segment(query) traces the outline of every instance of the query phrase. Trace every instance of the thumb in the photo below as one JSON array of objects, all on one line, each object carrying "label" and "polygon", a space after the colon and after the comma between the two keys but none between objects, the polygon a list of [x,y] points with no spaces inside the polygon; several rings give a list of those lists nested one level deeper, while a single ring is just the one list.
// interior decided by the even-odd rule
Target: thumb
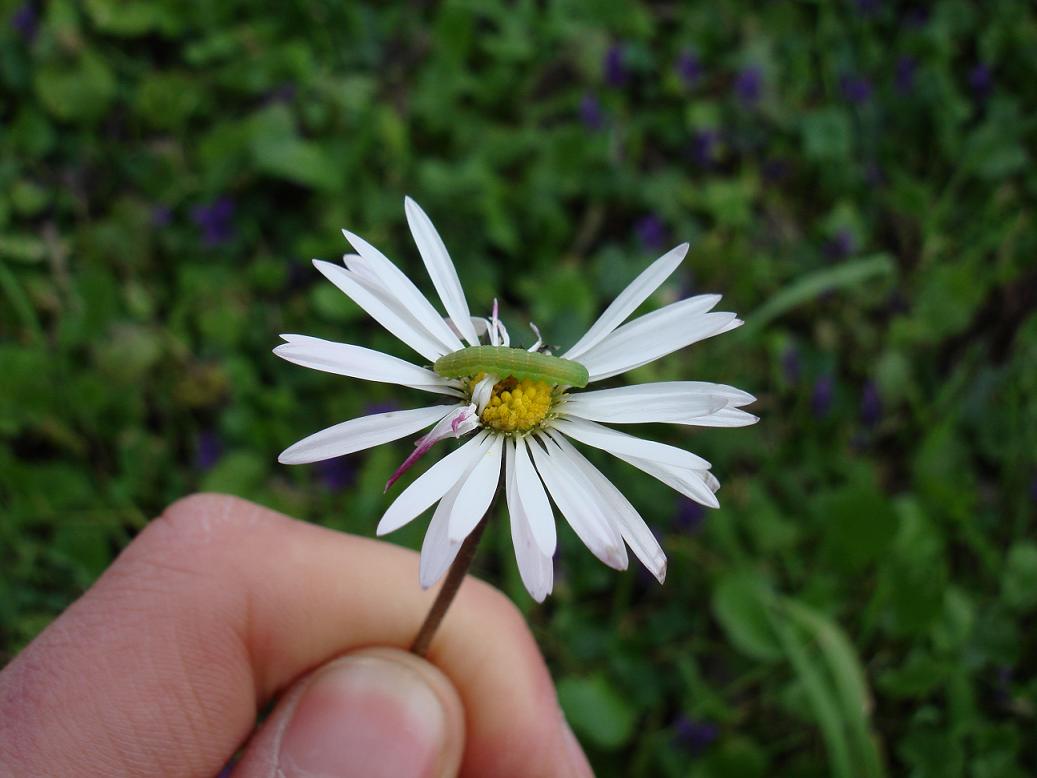
[{"label": "thumb", "polygon": [[357,651],[327,663],[297,683],[278,704],[248,746],[233,776],[293,778],[350,778],[357,775],[367,778],[444,778],[457,775],[464,747],[464,714],[459,695],[443,673],[427,661],[399,649],[374,648]]}]

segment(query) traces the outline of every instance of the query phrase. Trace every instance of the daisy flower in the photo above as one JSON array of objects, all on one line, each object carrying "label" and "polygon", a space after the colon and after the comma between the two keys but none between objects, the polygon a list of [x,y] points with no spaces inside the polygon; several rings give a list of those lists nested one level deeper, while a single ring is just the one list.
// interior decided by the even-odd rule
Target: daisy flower
[{"label": "daisy flower", "polygon": [[278,458],[284,464],[303,464],[345,455],[428,430],[389,481],[386,490],[428,450],[446,438],[468,438],[410,484],[392,501],[377,526],[378,536],[396,530],[435,506],[420,552],[420,584],[427,588],[439,580],[452,564],[464,540],[485,515],[500,485],[504,488],[518,568],[527,590],[541,602],[553,587],[552,559],[556,546],[555,506],[595,557],[616,570],[628,567],[628,547],[661,583],[665,578],[666,558],[656,538],[630,501],[573,444],[604,450],[699,503],[716,508],[718,483],[705,459],[674,446],[637,437],[607,425],[654,422],[713,427],[737,427],[754,423],[758,418],[741,409],[755,398],[730,386],[703,382],[671,381],[584,391],[584,387],[640,367],[693,343],[736,328],[742,323],[733,313],[714,312],[719,295],[700,295],[676,302],[627,322],[628,318],[674,271],[688,251],[688,244],[679,245],[652,263],[614,300],[582,338],[560,356],[551,355],[533,324],[536,341],[527,349],[513,347],[494,300],[489,317],[472,317],[456,270],[439,235],[423,210],[407,197],[404,210],[417,247],[447,315],[443,316],[396,265],[358,235],[342,231],[356,253],[345,255],[343,265],[314,259],[316,269],[423,360],[421,365],[363,347],[299,335],[285,335],[273,353],[295,364],[359,379],[397,384],[438,396],[438,402],[421,408],[380,413],[346,421],[318,432],[290,446]]}]

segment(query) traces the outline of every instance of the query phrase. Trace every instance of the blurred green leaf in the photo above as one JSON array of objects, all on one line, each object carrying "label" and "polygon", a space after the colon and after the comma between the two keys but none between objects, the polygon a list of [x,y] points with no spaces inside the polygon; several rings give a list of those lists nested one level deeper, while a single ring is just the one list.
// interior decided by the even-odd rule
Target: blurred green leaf
[{"label": "blurred green leaf", "polygon": [[826,108],[805,115],[802,119],[801,130],[804,152],[809,159],[822,163],[845,159],[849,156],[852,143],[852,128],[848,117],[842,110],[834,108]]},{"label": "blurred green leaf", "polygon": [[116,85],[115,79],[105,61],[94,52],[88,50],[81,53],[74,62],[63,63],[53,62],[45,64],[36,71],[34,79],[35,88],[42,104],[56,118],[72,122],[93,123],[99,120],[106,112],[115,95]]},{"label": "blurred green leaf", "polygon": [[562,677],[557,684],[559,701],[567,719],[576,732],[588,739],[600,748],[611,750],[618,748],[628,742],[633,734],[637,714],[603,675],[595,675],[586,678]]},{"label": "blurred green leaf", "polygon": [[852,260],[836,267],[814,271],[795,280],[780,290],[748,317],[743,332],[743,337],[755,332],[787,312],[824,294],[838,290],[853,290],[870,280],[892,274],[896,268],[888,255],[880,254]]},{"label": "blurred green leaf", "polygon": [[1012,608],[1021,611],[1029,611],[1037,607],[1037,544],[1026,541],[1015,543],[1009,550],[1002,579],[1002,590],[1005,601]]},{"label": "blurred green leaf", "polygon": [[769,594],[762,580],[755,574],[749,571],[732,571],[721,578],[716,584],[713,592],[712,607],[714,616],[724,629],[728,639],[741,651],[747,655],[761,661],[774,661],[782,657],[783,653],[779,640],[772,630],[770,617],[768,613]]}]

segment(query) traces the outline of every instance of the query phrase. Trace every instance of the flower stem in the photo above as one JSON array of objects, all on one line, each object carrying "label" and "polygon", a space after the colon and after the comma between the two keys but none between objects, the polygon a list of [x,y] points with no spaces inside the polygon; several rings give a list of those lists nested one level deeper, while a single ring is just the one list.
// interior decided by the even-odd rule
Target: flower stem
[{"label": "flower stem", "polygon": [[494,511],[501,488],[500,483],[484,516],[463,542],[454,561],[451,565],[443,584],[436,597],[410,647],[410,651],[421,657],[426,656],[431,642],[447,611],[458,591],[470,567],[475,555],[476,549],[490,517]]}]

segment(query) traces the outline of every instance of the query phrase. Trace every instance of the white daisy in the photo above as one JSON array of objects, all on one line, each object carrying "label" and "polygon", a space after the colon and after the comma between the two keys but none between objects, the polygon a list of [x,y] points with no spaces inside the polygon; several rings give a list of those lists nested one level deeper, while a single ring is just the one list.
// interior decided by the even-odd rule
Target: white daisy
[{"label": "white daisy", "polygon": [[278,461],[288,464],[308,463],[349,454],[429,429],[385,488],[440,439],[472,435],[465,443],[439,460],[396,497],[377,526],[378,536],[400,528],[436,504],[421,550],[420,583],[427,588],[439,580],[451,565],[465,539],[486,514],[502,476],[520,577],[533,597],[541,602],[552,589],[556,532],[552,501],[587,547],[608,566],[624,570],[628,563],[626,545],[660,582],[664,580],[667,560],[655,537],[632,504],[570,441],[607,451],[697,502],[716,508],[718,483],[705,459],[673,446],[633,436],[604,425],[653,422],[732,428],[752,424],[758,418],[741,409],[755,398],[730,386],[700,382],[663,382],[588,391],[578,389],[646,364],[697,341],[731,330],[743,323],[733,313],[711,312],[721,297],[705,294],[676,302],[623,324],[682,262],[689,244],[678,246],[651,264],[614,300],[584,336],[559,358],[548,354],[539,337],[529,350],[511,348],[509,334],[498,318],[495,300],[490,318],[472,318],[459,278],[442,240],[424,211],[408,197],[404,208],[415,242],[447,314],[445,319],[402,271],[366,241],[347,231],[342,231],[356,253],[344,256],[344,266],[314,259],[315,267],[391,333],[425,359],[422,366],[377,351],[301,335],[284,335],[274,354],[307,367],[371,381],[393,383],[442,396],[438,404],[411,410],[382,413],[346,421],[307,437],[283,451]]}]

